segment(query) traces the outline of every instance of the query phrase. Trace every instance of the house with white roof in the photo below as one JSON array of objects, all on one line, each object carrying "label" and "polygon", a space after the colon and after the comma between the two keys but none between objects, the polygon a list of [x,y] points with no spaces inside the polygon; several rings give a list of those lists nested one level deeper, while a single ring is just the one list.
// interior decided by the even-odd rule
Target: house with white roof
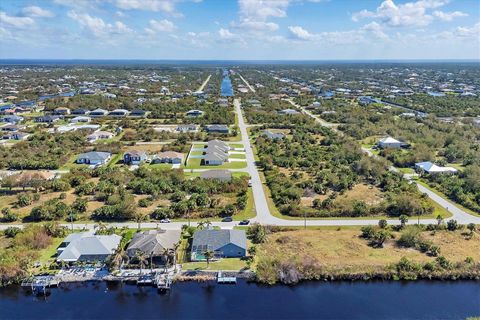
[{"label": "house with white roof", "polygon": [[74,263],[79,261],[86,262],[102,262],[104,261],[115,252],[119,245],[121,240],[121,236],[115,235],[95,235],[90,232],[86,232],[82,233],[78,233],[70,234],[62,243],[57,250],[58,255],[57,262],[61,262]]},{"label": "house with white roof", "polygon": [[398,140],[391,137],[386,137],[381,139],[380,139],[378,143],[378,146],[383,149],[391,148],[394,149],[398,149],[405,145],[407,145],[406,144]]},{"label": "house with white roof", "polygon": [[433,163],[428,161],[429,162],[423,162],[417,163],[415,164],[415,168],[417,171],[421,171],[430,174],[454,173],[456,173],[458,170],[452,167],[445,167],[439,166]]}]

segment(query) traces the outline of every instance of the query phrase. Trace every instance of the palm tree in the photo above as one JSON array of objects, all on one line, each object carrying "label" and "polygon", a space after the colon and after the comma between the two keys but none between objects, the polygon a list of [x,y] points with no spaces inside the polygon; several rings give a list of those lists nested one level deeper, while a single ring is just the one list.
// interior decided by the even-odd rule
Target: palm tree
[{"label": "palm tree", "polygon": [[168,266],[168,264],[171,253],[169,249],[165,248],[162,254],[162,255],[164,259],[164,267],[166,273]]},{"label": "palm tree", "polygon": [[111,269],[115,269],[119,267],[121,268],[123,264],[128,258],[128,256],[126,252],[123,247],[123,246],[120,245],[115,252],[112,257],[110,261],[110,267]]},{"label": "palm tree", "polygon": [[399,218],[401,225],[402,229],[405,226],[408,221],[408,216],[406,215],[401,215]]},{"label": "palm tree", "polygon": [[175,271],[176,273],[177,269],[177,253],[178,249],[180,246],[181,242],[180,241],[176,243],[173,246],[173,260]]},{"label": "palm tree", "polygon": [[143,266],[144,268],[147,264],[147,257],[145,253],[139,250],[137,250],[135,254],[135,259],[138,261],[140,269],[140,275],[144,274],[143,273]]},{"label": "palm tree", "polygon": [[214,256],[214,252],[211,250],[206,250],[204,253],[205,258],[207,263],[207,268],[208,268],[210,261]]},{"label": "palm tree", "polygon": [[97,229],[97,234],[103,234],[107,231],[107,227],[108,228],[106,224],[102,222],[98,222],[95,226],[94,224],[94,229]]}]

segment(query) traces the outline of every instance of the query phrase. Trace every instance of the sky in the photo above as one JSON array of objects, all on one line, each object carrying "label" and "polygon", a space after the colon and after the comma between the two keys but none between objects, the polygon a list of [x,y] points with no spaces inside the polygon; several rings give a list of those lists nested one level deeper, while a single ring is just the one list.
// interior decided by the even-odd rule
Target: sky
[{"label": "sky", "polygon": [[392,59],[480,59],[480,0],[474,0],[114,0],[0,0],[0,59],[159,59],[202,60],[347,60]]}]

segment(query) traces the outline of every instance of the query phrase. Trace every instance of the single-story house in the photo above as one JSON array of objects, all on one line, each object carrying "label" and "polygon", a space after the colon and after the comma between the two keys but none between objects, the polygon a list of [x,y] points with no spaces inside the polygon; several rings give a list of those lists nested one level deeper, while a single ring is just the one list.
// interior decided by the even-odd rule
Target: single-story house
[{"label": "single-story house", "polygon": [[274,140],[278,139],[282,139],[286,136],[282,133],[274,133],[270,131],[267,130],[262,132],[262,136],[264,136],[269,139]]},{"label": "single-story house", "polygon": [[181,124],[177,126],[176,131],[183,133],[196,132],[197,132],[197,125],[193,124]]},{"label": "single-story house", "polygon": [[202,230],[198,230],[194,233],[192,242],[191,257],[191,261],[205,261],[205,252],[208,250],[214,252],[214,259],[237,257],[246,257],[247,243],[246,235],[244,230],[223,229],[223,230],[206,229]]},{"label": "single-story house", "polygon": [[229,156],[228,152],[231,148],[225,142],[218,140],[212,140],[207,142],[207,145],[204,151],[204,156],[203,160],[205,165],[221,165],[229,161]]},{"label": "single-story house", "polygon": [[71,111],[70,110],[69,108],[65,107],[59,107],[54,110],[53,114],[58,115],[69,115]]},{"label": "single-story house", "polygon": [[97,165],[101,165],[105,164],[110,160],[111,156],[111,154],[107,152],[95,152],[91,152],[83,153],[79,155],[76,161],[76,163],[80,164]]},{"label": "single-story house", "polygon": [[31,101],[22,101],[14,104],[18,107],[26,108],[31,109],[35,109],[37,105],[35,101],[33,100],[29,100]]},{"label": "single-story house", "polygon": [[200,177],[203,179],[210,179],[219,180],[223,182],[227,182],[231,181],[232,177],[232,173],[230,171],[226,170],[209,170],[201,173]]},{"label": "single-story house", "polygon": [[357,100],[359,103],[360,104],[364,106],[368,105],[372,103],[376,103],[380,101],[376,99],[371,97],[372,96],[359,96]]},{"label": "single-story house", "polygon": [[165,264],[165,257],[164,255],[165,251],[173,251],[176,244],[180,242],[181,230],[147,230],[149,231],[139,232],[134,235],[126,250],[127,255],[131,258],[134,258],[138,252],[142,252],[147,256],[152,258],[152,263],[157,264]]},{"label": "single-story house", "polygon": [[116,109],[112,111],[107,115],[114,117],[124,117],[128,115],[129,113],[129,111],[125,109]]},{"label": "single-story house", "polygon": [[60,120],[61,119],[59,116],[53,115],[47,115],[43,116],[40,116],[35,118],[34,121],[38,123],[53,123]]},{"label": "single-story house", "polygon": [[285,109],[278,111],[278,114],[285,115],[296,115],[300,113],[299,111],[292,109]]},{"label": "single-story house", "polygon": [[431,162],[427,161],[427,162],[416,163],[414,168],[418,171],[422,171],[431,174],[452,173],[456,173],[458,170],[452,167],[442,167],[435,164]]},{"label": "single-story house", "polygon": [[391,148],[394,149],[398,149],[406,145],[406,144],[402,142],[391,137],[387,137],[380,139],[378,143],[378,146],[383,149]]},{"label": "single-story house", "polygon": [[113,234],[114,235],[95,235],[90,232],[85,232],[83,233],[74,233],[67,236],[57,250],[58,255],[57,260],[59,262],[65,262],[72,263],[80,261],[85,262],[103,262],[110,256],[114,254],[119,245],[121,240],[121,236]]},{"label": "single-story house", "polygon": [[13,123],[18,123],[23,121],[24,119],[25,118],[15,115],[6,115],[0,118],[1,123],[2,122]]},{"label": "single-story house", "polygon": [[17,140],[22,141],[27,139],[30,134],[16,131],[18,132],[16,132],[6,133],[2,135],[2,139],[7,140]]},{"label": "single-story house", "polygon": [[135,117],[144,117],[146,115],[146,111],[139,109],[135,109],[130,112],[130,116]]},{"label": "single-story house", "polygon": [[104,131],[97,131],[87,136],[87,139],[90,143],[91,142],[101,139],[109,139],[114,137],[114,134],[110,132]]},{"label": "single-story house", "polygon": [[158,154],[153,157],[152,162],[153,163],[163,163],[180,164],[182,163],[184,155],[181,153],[176,152],[172,151],[166,151]]},{"label": "single-story house", "polygon": [[25,126],[22,126],[14,124],[7,124],[0,127],[1,132],[2,131],[9,132],[16,132],[25,129]]},{"label": "single-story house", "polygon": [[195,110],[190,110],[186,112],[186,116],[191,117],[198,117],[203,115],[204,113],[203,111],[194,109]]},{"label": "single-story house", "polygon": [[220,107],[227,107],[228,105],[228,99],[224,98],[219,98],[218,101]]},{"label": "single-story house", "polygon": [[105,116],[109,113],[107,112],[109,111],[100,108],[96,109],[90,112],[90,116],[95,117],[100,117]]},{"label": "single-story house", "polygon": [[76,109],[75,108],[72,112],[71,110],[71,114],[76,115],[86,115],[90,113],[90,111],[86,109],[80,108]]},{"label": "single-story house", "polygon": [[139,165],[139,164],[147,159],[147,155],[146,152],[142,151],[133,150],[131,151],[125,152],[123,156],[123,160],[124,164],[135,165]]},{"label": "single-story house", "polygon": [[86,123],[91,122],[91,117],[85,116],[78,116],[73,118],[69,121],[72,123]]},{"label": "single-story house", "polygon": [[211,125],[207,125],[206,127],[206,131],[209,133],[222,133],[227,134],[229,133],[229,129],[227,125],[217,124],[213,124]]}]

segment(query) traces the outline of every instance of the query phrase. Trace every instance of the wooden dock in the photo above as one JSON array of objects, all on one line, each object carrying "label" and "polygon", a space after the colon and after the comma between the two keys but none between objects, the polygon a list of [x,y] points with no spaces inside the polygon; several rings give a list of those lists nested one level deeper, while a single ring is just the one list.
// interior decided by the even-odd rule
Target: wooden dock
[{"label": "wooden dock", "polygon": [[237,278],[235,277],[228,277],[223,275],[222,271],[219,271],[217,274],[217,283],[220,284],[236,284],[237,280]]},{"label": "wooden dock", "polygon": [[23,288],[30,289],[33,293],[38,294],[46,294],[47,292],[47,288],[55,287],[59,285],[60,281],[57,277],[53,276],[35,276],[30,278],[23,281],[21,285]]},{"label": "wooden dock", "polygon": [[172,282],[172,279],[170,275],[169,274],[161,273],[157,273],[155,276],[154,281],[155,286],[156,284],[157,289],[161,291],[165,291],[170,290]]}]

